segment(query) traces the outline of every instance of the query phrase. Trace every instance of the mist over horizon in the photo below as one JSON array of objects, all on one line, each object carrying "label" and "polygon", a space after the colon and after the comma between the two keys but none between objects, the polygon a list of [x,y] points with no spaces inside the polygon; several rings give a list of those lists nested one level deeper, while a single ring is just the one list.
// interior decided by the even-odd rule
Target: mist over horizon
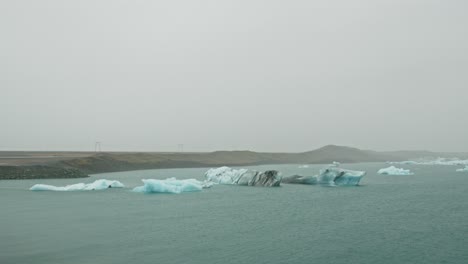
[{"label": "mist over horizon", "polygon": [[293,1],[286,3],[275,1],[182,1],[173,2],[88,0],[72,2],[49,1],[1,1],[0,6],[0,121],[0,150],[39,150],[94,151],[95,142],[101,142],[102,151],[182,151],[248,150],[260,152],[305,152],[330,144],[380,151],[421,150],[448,152],[468,152],[468,129],[466,99],[468,95],[468,36],[466,32],[468,3],[461,1],[313,1]]},{"label": "mist over horizon", "polygon": [[0,149],[0,151],[11,151],[13,152],[18,151],[23,152],[21,151],[29,152],[27,151],[36,152],[90,152],[103,153],[107,152],[138,153],[138,152],[145,153],[170,152],[179,153],[203,153],[223,151],[242,151],[262,153],[303,153],[318,150],[324,148],[333,147],[344,148],[348,148],[366,151],[389,152],[409,151],[422,152],[447,153],[448,154],[453,153],[466,154],[468,151],[436,151],[428,149],[377,149],[361,148],[353,146],[337,145],[333,144],[329,144],[315,148],[305,150],[297,151],[283,151],[279,150],[267,151],[261,151],[253,149],[221,149],[199,150],[187,149],[187,146],[180,147],[180,144],[175,146],[166,146],[166,148],[162,148],[154,150],[146,149],[124,149],[126,150],[108,148],[104,145],[101,144],[100,149],[94,145],[92,147],[80,149],[5,149]]}]

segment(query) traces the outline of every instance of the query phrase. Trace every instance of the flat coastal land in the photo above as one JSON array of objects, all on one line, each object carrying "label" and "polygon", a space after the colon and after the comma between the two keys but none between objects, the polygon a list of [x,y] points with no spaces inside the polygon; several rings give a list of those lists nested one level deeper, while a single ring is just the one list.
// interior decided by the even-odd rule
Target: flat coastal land
[{"label": "flat coastal land", "polygon": [[274,164],[324,164],[338,161],[343,163],[372,162],[399,161],[424,157],[451,157],[468,158],[468,153],[440,153],[424,151],[406,151],[380,152],[341,146],[329,145],[312,151],[297,153],[267,153],[247,151],[220,151],[201,153],[169,152],[105,152],[100,153],[90,152],[62,152],[0,151],[0,179],[29,179],[52,178],[82,178],[95,173],[126,171],[150,169],[185,168],[231,166],[244,166]]}]

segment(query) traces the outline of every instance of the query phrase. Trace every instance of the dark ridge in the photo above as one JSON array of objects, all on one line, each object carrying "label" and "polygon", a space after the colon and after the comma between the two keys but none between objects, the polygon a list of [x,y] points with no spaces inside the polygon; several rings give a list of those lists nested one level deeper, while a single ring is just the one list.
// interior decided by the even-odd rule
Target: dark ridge
[{"label": "dark ridge", "polygon": [[38,165],[33,166],[0,166],[0,179],[31,179],[54,178],[79,178],[88,177],[88,175],[81,170],[76,168],[57,167]]}]

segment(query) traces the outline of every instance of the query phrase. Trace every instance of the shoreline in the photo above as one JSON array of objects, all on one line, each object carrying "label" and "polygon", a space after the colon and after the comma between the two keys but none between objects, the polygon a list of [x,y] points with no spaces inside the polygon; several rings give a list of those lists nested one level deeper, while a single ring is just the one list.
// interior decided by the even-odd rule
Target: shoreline
[{"label": "shoreline", "polygon": [[[211,168],[225,166],[247,166],[289,164],[329,164],[335,161],[343,163],[400,161],[423,157],[449,157],[458,154],[452,153],[440,153],[424,151],[410,151],[380,152],[340,146],[330,145],[316,150],[300,153],[264,153],[248,151],[220,151],[203,153],[169,152],[116,152],[106,153],[84,152],[20,152],[16,151],[0,152],[0,180],[23,179],[51,179],[74,178],[85,178],[92,174],[129,171],[160,169],[199,168]],[[468,153],[458,153],[459,158],[468,157]]]}]

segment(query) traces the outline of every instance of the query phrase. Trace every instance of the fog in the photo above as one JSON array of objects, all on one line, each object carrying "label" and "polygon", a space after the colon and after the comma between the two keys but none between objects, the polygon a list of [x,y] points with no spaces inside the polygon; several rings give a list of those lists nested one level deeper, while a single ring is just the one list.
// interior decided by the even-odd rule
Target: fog
[{"label": "fog", "polygon": [[468,95],[468,1],[445,1],[378,0],[260,1],[256,0],[216,1],[141,1],[95,0],[65,1],[61,0],[23,1],[0,1],[0,150],[94,150],[95,142],[99,140],[103,151],[179,151],[188,151],[243,150],[286,152],[306,151],[328,144],[344,145],[375,150],[423,149],[437,151],[468,151],[468,110],[466,106]]}]

